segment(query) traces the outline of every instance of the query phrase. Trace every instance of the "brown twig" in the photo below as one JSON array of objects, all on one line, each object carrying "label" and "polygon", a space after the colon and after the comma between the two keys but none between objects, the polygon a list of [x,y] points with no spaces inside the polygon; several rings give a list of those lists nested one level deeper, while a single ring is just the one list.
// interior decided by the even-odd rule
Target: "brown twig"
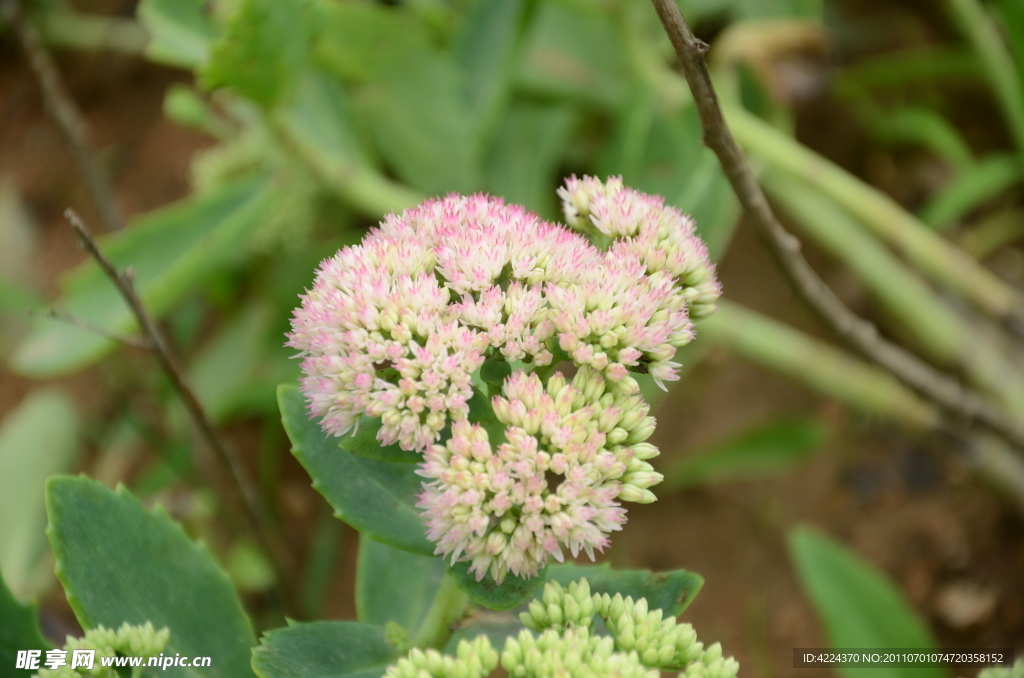
[{"label": "brown twig", "polygon": [[0,7],[4,18],[16,35],[25,53],[30,67],[39,83],[45,110],[61,131],[73,151],[76,160],[108,230],[120,230],[124,225],[110,186],[86,141],[85,125],[74,103],[66,93],[59,73],[49,53],[43,45],[37,30],[25,14],[20,0],[1,0]]},{"label": "brown twig", "polygon": [[952,414],[969,422],[977,422],[1001,436],[1018,448],[1024,450],[1024,428],[978,394],[947,375],[934,369],[916,356],[882,337],[874,326],[848,309],[810,266],[802,254],[800,241],[784,229],[774,215],[742,151],[729,130],[718,102],[704,58],[708,45],[694,36],[674,0],[651,0],[678,56],[680,68],[691,89],[704,133],[704,143],[715,153],[743,208],[747,219],[768,247],[796,292],[834,333],[867,358],[893,374],[910,388]]},{"label": "brown twig", "polygon": [[76,212],[68,208],[64,214],[77,234],[82,245],[116,287],[132,312],[148,345],[184,406],[200,437],[213,452],[217,459],[227,470],[243,507],[246,521],[251,530],[270,557],[277,571],[282,601],[288,600],[285,584],[290,567],[290,561],[264,528],[263,512],[258,494],[232,449],[221,440],[192,390],[185,380],[184,374],[170,350],[164,335],[147,311],[135,290],[134,277],[131,271],[118,270],[99,248],[87,227]]},{"label": "brown twig", "polygon": [[47,318],[57,320],[106,338],[128,347],[148,351],[152,350],[152,346],[147,341],[130,336],[113,333],[96,326],[72,314],[54,309],[39,310],[29,308],[28,313],[29,317],[38,318]]}]

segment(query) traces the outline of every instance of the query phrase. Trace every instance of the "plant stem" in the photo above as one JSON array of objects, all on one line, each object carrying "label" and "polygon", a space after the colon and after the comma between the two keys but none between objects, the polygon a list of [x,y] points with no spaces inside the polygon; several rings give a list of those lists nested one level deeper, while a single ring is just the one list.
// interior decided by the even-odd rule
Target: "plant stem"
[{"label": "plant stem", "polygon": [[1024,327],[1024,305],[1015,290],[906,211],[890,197],[865,183],[742,109],[731,107],[728,111],[729,125],[742,145],[772,167],[794,175],[828,196],[856,216],[867,227],[935,281],[958,291],[984,311],[1015,326]]},{"label": "plant stem", "polygon": [[[717,156],[745,212],[748,221],[773,255],[795,291],[831,330],[859,352],[900,379],[903,383],[967,423],[976,422],[1002,436],[1018,448],[1024,449],[1024,425],[954,379],[925,363],[915,355],[881,337],[875,327],[850,311],[814,271],[802,255],[800,242],[783,228],[772,212],[741,149],[729,130],[718,102],[703,56],[708,46],[693,35],[674,0],[651,0],[679,57],[681,69],[691,88],[704,132],[704,142]],[[747,128],[764,127],[773,132],[767,125],[751,123],[754,117],[739,111],[734,117],[748,121]],[[970,261],[961,253],[953,261],[962,263]],[[1009,302],[1015,302],[1015,294],[1008,289]],[[814,156],[793,143],[800,152]]]},{"label": "plant stem", "polygon": [[45,11],[37,17],[39,32],[46,43],[54,46],[85,50],[106,50],[134,56],[141,55],[150,38],[146,30],[133,20],[87,14],[68,10]]},{"label": "plant stem", "polygon": [[323,151],[308,139],[302,139],[294,133],[293,126],[279,116],[268,116],[268,125],[282,145],[309,167],[315,177],[342,200],[365,215],[375,219],[391,212],[399,212],[422,202],[426,198],[414,189],[389,179],[372,168],[353,159],[342,158]]},{"label": "plant stem", "polygon": [[847,212],[796,178],[777,172],[765,172],[761,179],[766,191],[793,219],[803,232],[832,255],[844,263],[885,307],[899,329],[907,329],[929,359],[962,372],[976,387],[993,396],[1009,410],[1024,417],[1024,387],[1013,364],[1006,360],[982,328],[956,313],[911,269],[860,227]]},{"label": "plant stem", "polygon": [[264,524],[262,505],[256,489],[245,473],[241,462],[232,449],[223,443],[185,378],[182,370],[170,351],[168,341],[145,308],[135,289],[133,274],[129,271],[119,271],[100,249],[83,221],[73,210],[67,209],[65,215],[77,234],[82,245],[116,287],[135,317],[139,327],[161,368],[184,407],[201,438],[227,470],[243,507],[243,514],[251,531],[273,562],[276,570],[278,591],[282,604],[287,605],[289,600],[285,586],[292,568],[286,552],[263,528]]},{"label": "plant stem", "polygon": [[67,95],[59,73],[49,53],[43,45],[37,30],[25,14],[20,0],[0,0],[0,13],[14,31],[26,55],[28,63],[39,85],[46,111],[62,133],[70,146],[92,196],[103,219],[106,230],[121,230],[125,225],[117,207],[112,188],[100,165],[96,161],[86,138],[85,123],[73,102]]},{"label": "plant stem", "polygon": [[701,338],[725,347],[755,362],[824,394],[838,399],[854,408],[893,420],[913,430],[927,430],[939,426],[940,418],[937,410],[905,387],[890,374],[855,358],[842,350],[743,306],[720,299],[718,312],[700,324]]},{"label": "plant stem", "polygon": [[1024,93],[1011,55],[1002,36],[991,18],[977,0],[949,0],[948,4],[956,22],[966,35],[983,66],[983,74],[987,79],[1000,106],[1011,134],[1019,150],[1024,153]]},{"label": "plant stem", "polygon": [[750,361],[779,373],[816,391],[835,398],[850,406],[896,422],[912,430],[939,430],[964,443],[968,459],[982,478],[1006,495],[1018,512],[1024,515],[1024,461],[998,437],[982,432],[966,436],[958,430],[934,407],[921,399],[885,371],[856,359],[839,349],[740,305],[721,300],[719,312],[701,323],[701,337],[733,351]]},{"label": "plant stem", "polygon": [[446,570],[439,588],[426,615],[417,635],[413,640],[413,646],[419,648],[440,648],[451,635],[451,626],[463,616],[469,600],[468,596],[458,588],[453,577]]}]

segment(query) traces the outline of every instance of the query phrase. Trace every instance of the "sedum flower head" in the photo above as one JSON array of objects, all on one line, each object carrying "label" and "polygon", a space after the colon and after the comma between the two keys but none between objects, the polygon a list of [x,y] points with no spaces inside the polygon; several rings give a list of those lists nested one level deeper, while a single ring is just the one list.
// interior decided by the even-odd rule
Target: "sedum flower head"
[{"label": "sedum flower head", "polygon": [[663,198],[646,194],[624,186],[620,177],[612,177],[605,183],[594,177],[577,178],[573,175],[558,192],[563,201],[563,210],[570,226],[583,232],[598,234],[611,241],[609,252],[642,262],[648,274],[663,272],[672,277],[683,290],[691,318],[698,319],[715,312],[715,302],[722,293],[705,244],[696,234],[695,225],[691,218],[664,204]]},{"label": "sedum flower head", "polygon": [[563,562],[566,547],[574,558],[581,550],[592,558],[609,543],[608,535],[625,524],[625,512],[619,501],[654,501],[654,496],[647,488],[663,479],[645,460],[658,453],[656,448],[643,442],[653,429],[652,421],[632,394],[605,392],[606,384],[600,374],[583,367],[570,385],[559,372],[553,375],[544,386],[537,375],[518,371],[505,380],[501,395],[493,398],[493,412],[504,428],[504,441],[492,440],[483,426],[464,421],[454,423],[449,441],[430,447],[419,473],[428,479],[418,505],[425,512],[429,538],[437,543],[437,553],[467,562],[479,581],[488,571],[499,584],[508,572],[525,577],[535,576],[551,556]]}]

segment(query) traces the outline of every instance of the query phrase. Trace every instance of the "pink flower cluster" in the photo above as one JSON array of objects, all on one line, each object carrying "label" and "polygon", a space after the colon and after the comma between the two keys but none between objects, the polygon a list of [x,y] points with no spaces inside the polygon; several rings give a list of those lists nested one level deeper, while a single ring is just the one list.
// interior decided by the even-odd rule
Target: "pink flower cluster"
[{"label": "pink flower cluster", "polygon": [[563,211],[570,226],[584,232],[597,232],[613,241],[608,253],[643,262],[648,275],[662,271],[674,278],[683,289],[690,317],[695,320],[715,312],[715,301],[721,296],[721,287],[715,276],[705,243],[697,236],[693,220],[676,209],[665,205],[662,197],[645,194],[623,185],[621,178],[612,178],[605,182],[593,177],[577,178],[573,175],[558,192],[563,202]]},{"label": "pink flower cluster", "polygon": [[[645,461],[658,453],[645,441],[655,426],[630,372],[648,372],[658,383],[678,379],[677,349],[693,339],[692,318],[709,314],[720,292],[705,246],[695,234],[692,221],[658,199],[623,187],[621,180],[571,179],[559,190],[572,231],[492,197],[450,195],[387,218],[360,242],[325,261],[294,315],[287,343],[302,355],[302,390],[326,433],[343,436],[365,417],[380,418],[379,441],[425,453],[423,508],[439,553],[470,560],[479,578],[489,571],[499,582],[507,571],[530,576],[551,556],[602,549],[625,520],[619,501],[654,501],[649,487],[661,479]],[[500,439],[491,439],[479,423],[468,421],[475,374],[488,358],[518,363],[491,406],[505,430]],[[557,358],[568,357],[580,369],[570,386],[558,372],[545,385],[527,370],[550,365]],[[437,444],[446,429],[451,437]]]},{"label": "pink flower cluster", "polygon": [[425,511],[429,538],[437,543],[437,553],[470,560],[470,569],[480,580],[488,571],[499,584],[507,572],[526,577],[535,576],[551,556],[561,562],[566,547],[574,558],[582,550],[592,558],[609,543],[608,533],[621,529],[626,515],[618,500],[653,502],[654,496],[647,488],[662,480],[646,460],[657,454],[657,449],[644,441],[653,431],[653,420],[638,395],[619,392],[616,382],[606,382],[600,374],[584,366],[569,385],[559,372],[549,378],[546,389],[536,374],[512,373],[493,402],[495,416],[505,427],[504,441],[491,441],[483,426],[465,421],[455,422],[449,441],[430,447],[419,473],[428,480],[418,506]]}]

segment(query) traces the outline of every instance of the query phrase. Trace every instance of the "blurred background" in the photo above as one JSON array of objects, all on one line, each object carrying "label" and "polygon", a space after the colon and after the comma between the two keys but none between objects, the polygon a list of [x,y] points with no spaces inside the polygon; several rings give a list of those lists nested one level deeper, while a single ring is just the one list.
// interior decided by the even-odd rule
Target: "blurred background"
[{"label": "blurred background", "polygon": [[[129,309],[80,248],[62,212],[78,210],[117,266],[134,268],[139,295],[163,327],[201,404],[258,485],[270,523],[294,556],[295,619],[351,618],[356,533],[335,519],[289,451],[276,408],[275,387],[299,374],[283,343],[291,311],[321,260],[357,240],[384,215],[440,193],[487,191],[558,220],[555,188],[570,174],[616,175],[693,215],[717,262],[725,292],[720,313],[697,326],[697,340],[681,354],[687,374],[658,400],[659,502],[635,508],[606,558],[618,567],[694,570],[707,582],[684,618],[737,657],[745,675],[791,676],[793,647],[867,646],[842,620],[899,617],[898,629],[872,646],[1024,649],[1024,457],[999,437],[953,418],[838,343],[794,295],[742,218],[713,154],[702,146],[697,114],[652,7],[627,0],[209,0],[2,1],[0,60],[0,572],[16,596],[40,600],[47,633],[60,639],[77,628],[54,577],[44,530],[43,480],[51,474],[81,472],[163,506],[216,553],[262,624],[277,624],[281,613],[267,598],[274,570],[246,531],[226,474],[208,454],[152,355],[110,338],[136,335]],[[800,238],[814,267],[852,308],[924,360],[969,384],[1012,420],[1024,420],[1023,304],[1024,3],[973,0],[679,0],[680,7],[703,41],[723,106],[781,218]],[[70,137],[46,110],[81,116]],[[831,672],[801,668],[807,678]]]}]

